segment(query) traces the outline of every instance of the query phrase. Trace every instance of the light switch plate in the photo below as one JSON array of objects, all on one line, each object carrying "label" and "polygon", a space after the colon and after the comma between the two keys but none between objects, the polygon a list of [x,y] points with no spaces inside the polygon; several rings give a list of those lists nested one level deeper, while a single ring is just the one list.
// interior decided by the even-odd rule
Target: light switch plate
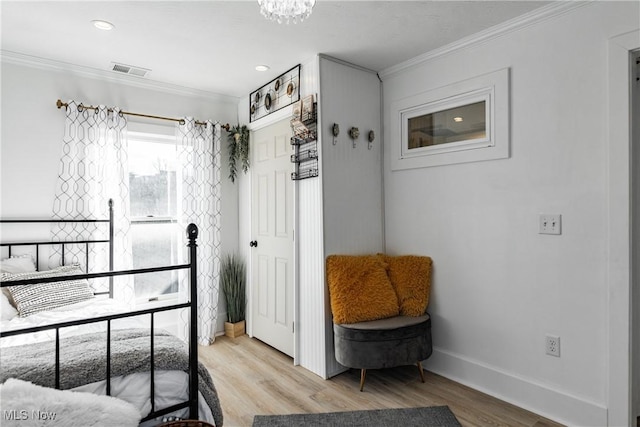
[{"label": "light switch plate", "polygon": [[539,214],[539,234],[561,235],[561,214]]}]

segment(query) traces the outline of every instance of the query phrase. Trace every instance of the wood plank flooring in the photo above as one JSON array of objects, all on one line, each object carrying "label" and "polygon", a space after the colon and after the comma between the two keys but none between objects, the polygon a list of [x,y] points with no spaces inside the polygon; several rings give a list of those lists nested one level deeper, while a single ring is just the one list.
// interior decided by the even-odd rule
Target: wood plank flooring
[{"label": "wood plank flooring", "polygon": [[425,370],[425,384],[421,383],[417,366],[368,371],[364,391],[359,391],[359,371],[351,370],[326,381],[304,368],[292,365],[292,359],[258,340],[243,336],[236,338],[218,337],[213,345],[199,348],[199,360],[207,367],[214,380],[223,409],[225,426],[251,426],[254,415],[263,414],[309,413],[392,408],[448,405],[464,427],[487,426],[547,427],[561,425],[535,414]]}]

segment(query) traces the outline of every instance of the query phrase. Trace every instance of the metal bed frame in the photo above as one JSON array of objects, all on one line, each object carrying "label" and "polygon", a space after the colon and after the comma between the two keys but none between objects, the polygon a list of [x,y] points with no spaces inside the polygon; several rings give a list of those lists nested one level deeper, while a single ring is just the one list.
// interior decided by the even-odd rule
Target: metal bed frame
[{"label": "metal bed frame", "polygon": [[[96,292],[95,295],[109,294],[113,298],[113,277],[165,271],[189,270],[190,292],[189,302],[175,304],[79,320],[54,323],[47,325],[0,332],[0,338],[23,334],[55,329],[55,388],[60,390],[60,343],[59,328],[107,321],[106,376],[106,394],[111,396],[111,320],[150,314],[150,390],[151,412],[140,421],[142,422],[163,416],[184,408],[189,408],[189,419],[198,419],[198,368],[197,335],[197,248],[198,227],[192,223],[186,228],[189,251],[189,263],[185,264],[139,269],[113,271],[114,247],[113,242],[114,230],[113,201],[109,199],[109,219],[1,219],[0,224],[15,223],[23,224],[44,223],[108,223],[109,231],[109,239],[69,241],[1,242],[0,247],[8,247],[9,256],[11,256],[11,248],[15,246],[36,246],[36,266],[39,266],[39,247],[58,245],[62,247],[61,262],[64,266],[66,245],[84,244],[86,257],[85,274],[0,282],[0,288],[12,286],[82,279],[109,278],[109,292]],[[189,381],[188,400],[160,410],[155,410],[154,353],[154,317],[155,313],[184,308],[190,308],[189,349],[189,362],[188,373]],[[88,273],[89,244],[109,244],[109,272]]]}]

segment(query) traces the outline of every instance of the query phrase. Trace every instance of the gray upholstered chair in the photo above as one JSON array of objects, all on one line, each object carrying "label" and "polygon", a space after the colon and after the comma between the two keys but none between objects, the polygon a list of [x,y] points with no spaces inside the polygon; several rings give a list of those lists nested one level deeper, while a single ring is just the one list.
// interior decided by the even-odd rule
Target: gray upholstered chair
[{"label": "gray upholstered chair", "polygon": [[335,356],[337,361],[344,366],[361,370],[360,391],[363,391],[367,369],[377,369],[416,364],[418,368],[421,380],[424,384],[424,375],[421,362],[429,357],[432,353],[431,320],[429,314],[418,317],[406,316],[399,316],[383,319],[351,324],[334,324],[334,334]]},{"label": "gray upholstered chair", "polygon": [[342,366],[361,370],[360,391],[363,391],[367,369],[380,369],[416,364],[423,383],[424,375],[421,362],[432,354],[431,320],[426,310],[428,303],[430,287],[431,258],[422,256],[392,256],[378,254],[359,256],[331,255],[327,260],[327,278],[329,286],[333,319],[335,358]]}]

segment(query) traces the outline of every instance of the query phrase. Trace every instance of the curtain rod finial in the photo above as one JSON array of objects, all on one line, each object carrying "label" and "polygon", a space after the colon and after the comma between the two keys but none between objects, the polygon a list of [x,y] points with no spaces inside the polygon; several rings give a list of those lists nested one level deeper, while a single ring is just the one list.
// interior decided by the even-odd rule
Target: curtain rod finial
[{"label": "curtain rod finial", "polygon": [[59,98],[56,103],[57,108],[59,109],[63,107],[67,107],[67,104],[62,102]]}]

